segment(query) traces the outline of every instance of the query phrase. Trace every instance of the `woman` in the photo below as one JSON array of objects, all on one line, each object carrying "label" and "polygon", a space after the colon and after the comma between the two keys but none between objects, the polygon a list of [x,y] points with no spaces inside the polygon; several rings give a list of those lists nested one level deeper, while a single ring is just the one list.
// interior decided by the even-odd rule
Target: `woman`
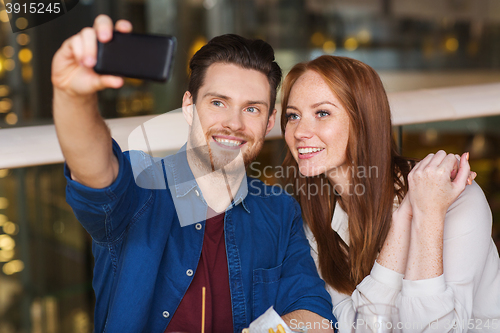
[{"label": "woman", "polygon": [[405,332],[464,332],[473,328],[500,332],[500,281],[498,252],[491,238],[491,212],[482,191],[469,176],[468,154],[463,155],[457,173],[457,158],[442,151],[428,156],[415,166],[415,162],[397,155],[391,129],[390,109],[383,86],[375,71],[364,63],[344,57],[323,56],[312,61],[296,65],[288,74],[283,84],[282,115],[281,124],[289,150],[283,166],[299,167],[300,173],[290,180],[294,185],[309,190],[296,192],[302,209],[313,257],[332,297],[334,313],[340,324],[340,332],[350,332],[356,308],[367,303],[389,303],[398,307]]}]

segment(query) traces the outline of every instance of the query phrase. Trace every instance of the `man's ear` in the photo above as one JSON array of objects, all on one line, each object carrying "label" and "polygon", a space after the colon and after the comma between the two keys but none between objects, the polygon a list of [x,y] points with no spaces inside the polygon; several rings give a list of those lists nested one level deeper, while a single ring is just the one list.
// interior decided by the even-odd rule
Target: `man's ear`
[{"label": "man's ear", "polygon": [[183,96],[182,106],[182,110],[184,117],[189,125],[190,126],[192,126],[193,119],[193,115],[194,103],[193,98],[190,92],[188,91],[187,90]]},{"label": "man's ear", "polygon": [[274,109],[268,120],[266,131],[266,135],[271,131],[275,124],[276,117],[277,111],[278,110]]}]

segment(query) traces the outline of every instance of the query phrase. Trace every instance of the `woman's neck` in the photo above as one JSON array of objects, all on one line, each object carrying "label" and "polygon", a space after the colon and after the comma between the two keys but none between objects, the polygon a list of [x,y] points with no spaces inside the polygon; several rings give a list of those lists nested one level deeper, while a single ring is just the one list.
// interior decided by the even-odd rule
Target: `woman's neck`
[{"label": "woman's neck", "polygon": [[352,177],[351,173],[353,166],[348,166],[344,165],[338,167],[331,170],[327,175],[327,177],[336,193],[336,194],[340,196],[342,201],[345,203],[347,202],[349,195],[353,190],[352,185],[353,185],[351,181]]}]

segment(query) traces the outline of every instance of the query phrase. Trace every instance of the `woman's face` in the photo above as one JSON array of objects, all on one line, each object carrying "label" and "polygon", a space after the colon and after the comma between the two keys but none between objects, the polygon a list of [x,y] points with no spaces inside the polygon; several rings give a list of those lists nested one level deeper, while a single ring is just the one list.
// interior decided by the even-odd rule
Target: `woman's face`
[{"label": "woman's face", "polygon": [[298,164],[300,172],[305,176],[314,176],[326,172],[328,175],[337,168],[341,167],[346,161],[346,150],[349,132],[349,118],[347,112],[341,104],[339,100],[319,74],[310,70],[297,79],[290,92],[286,113],[288,121],[285,130],[285,139],[292,154]]}]

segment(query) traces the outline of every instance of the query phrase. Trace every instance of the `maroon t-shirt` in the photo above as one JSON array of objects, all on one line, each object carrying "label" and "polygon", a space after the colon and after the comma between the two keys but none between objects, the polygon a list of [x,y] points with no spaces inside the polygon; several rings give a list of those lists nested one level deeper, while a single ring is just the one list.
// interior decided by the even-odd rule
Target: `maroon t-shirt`
[{"label": "maroon t-shirt", "polygon": [[[172,332],[180,332],[197,333],[201,332],[202,310],[202,287],[206,286],[205,313],[205,333],[229,333],[233,332],[232,320],[232,309],[229,282],[228,268],[225,245],[224,230],[224,213],[207,219],[205,226],[204,238],[200,260],[194,277],[189,287],[166,330],[165,333]],[[213,211],[206,214],[209,216],[214,216]]]}]

